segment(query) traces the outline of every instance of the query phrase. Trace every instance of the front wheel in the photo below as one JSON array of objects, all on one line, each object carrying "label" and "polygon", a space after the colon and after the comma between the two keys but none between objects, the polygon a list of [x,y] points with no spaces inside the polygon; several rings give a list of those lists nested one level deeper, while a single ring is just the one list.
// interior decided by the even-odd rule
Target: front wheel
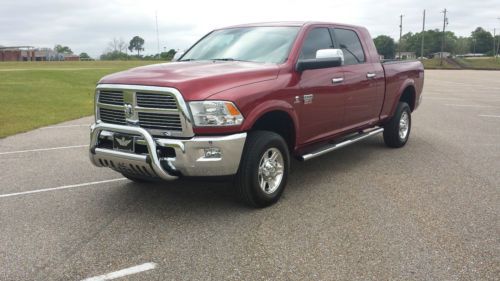
[{"label": "front wheel", "polygon": [[276,133],[265,131],[255,131],[249,133],[242,157],[239,169],[235,179],[235,186],[240,199],[247,204],[253,207],[264,207],[269,206],[278,201],[285,187],[289,173],[290,159],[288,148],[286,143],[282,137]]},{"label": "front wheel", "polygon": [[403,102],[399,102],[394,115],[390,120],[384,127],[384,131],[383,135],[385,144],[390,147],[397,148],[404,146],[408,140],[410,135],[411,127],[411,112],[410,108],[407,103]]}]

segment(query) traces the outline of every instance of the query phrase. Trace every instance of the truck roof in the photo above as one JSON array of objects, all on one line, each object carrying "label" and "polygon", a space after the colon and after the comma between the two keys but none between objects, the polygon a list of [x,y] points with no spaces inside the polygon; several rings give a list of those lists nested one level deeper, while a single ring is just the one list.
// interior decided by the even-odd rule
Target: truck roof
[{"label": "truck roof", "polygon": [[305,26],[323,24],[336,25],[345,26],[343,27],[361,28],[361,26],[351,25],[352,24],[336,23],[332,22],[312,21],[279,21],[275,22],[265,22],[251,23],[235,25],[221,28],[218,29],[223,29],[241,27],[267,26],[294,26],[301,27]]}]

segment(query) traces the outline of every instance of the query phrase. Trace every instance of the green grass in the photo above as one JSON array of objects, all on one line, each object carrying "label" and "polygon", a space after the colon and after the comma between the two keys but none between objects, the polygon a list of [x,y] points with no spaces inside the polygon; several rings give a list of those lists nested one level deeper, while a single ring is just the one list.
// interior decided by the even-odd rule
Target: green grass
[{"label": "green grass", "polygon": [[500,58],[494,59],[496,58],[491,57],[488,57],[484,58],[470,58],[458,59],[461,61],[466,65],[469,67],[473,68],[482,69],[491,69],[500,70]]},{"label": "green grass", "polygon": [[36,128],[91,115],[93,114],[93,103],[94,89],[97,82],[104,75],[138,66],[156,63],[155,61],[90,61],[88,62],[0,62],[0,138]]},{"label": "green grass", "polygon": [[[492,57],[483,57],[479,58],[454,58],[454,60],[460,63],[466,69],[483,69],[500,70],[500,58],[496,59]],[[438,58],[436,59],[432,59],[424,60],[423,62],[425,69],[461,69],[455,65],[449,64],[444,60],[443,65],[440,65],[440,59]]]},{"label": "green grass", "polygon": [[424,66],[425,69],[459,69],[454,65],[449,64],[445,61],[443,61],[443,65],[441,65],[441,59],[437,58],[435,59],[431,59],[423,60],[422,62]]}]

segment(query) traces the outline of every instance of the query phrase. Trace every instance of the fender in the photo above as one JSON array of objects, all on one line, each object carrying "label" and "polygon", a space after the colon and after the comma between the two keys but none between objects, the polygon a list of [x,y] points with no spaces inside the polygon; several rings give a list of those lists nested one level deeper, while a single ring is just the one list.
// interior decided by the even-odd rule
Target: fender
[{"label": "fender", "polygon": [[299,130],[298,125],[298,117],[296,112],[293,106],[287,102],[282,100],[273,100],[275,99],[266,101],[253,109],[250,113],[247,114],[245,121],[242,127],[242,130],[249,131],[259,119],[267,113],[274,111],[282,111],[288,114],[288,116],[292,119],[295,132],[296,132],[295,137],[295,143],[297,143]]},{"label": "fender", "polygon": [[[406,88],[411,87],[415,88],[415,82],[413,79],[407,78],[402,85],[398,90],[398,93],[397,98],[393,100],[393,105],[392,103],[391,110],[389,116],[389,118],[393,116],[395,112],[397,105],[403,93]],[[415,102],[416,97],[414,95],[413,98]]]}]

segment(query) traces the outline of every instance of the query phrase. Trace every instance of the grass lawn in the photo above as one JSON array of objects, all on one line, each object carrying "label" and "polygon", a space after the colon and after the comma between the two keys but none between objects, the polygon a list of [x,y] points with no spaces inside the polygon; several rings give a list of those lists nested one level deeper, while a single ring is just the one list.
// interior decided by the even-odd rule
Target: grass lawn
[{"label": "grass lawn", "polygon": [[424,66],[425,69],[457,69],[459,68],[454,65],[449,64],[445,61],[443,61],[443,65],[439,64],[441,63],[441,59],[437,58],[435,59],[431,59],[423,60],[422,62]]},{"label": "grass lawn", "polygon": [[104,75],[138,66],[156,63],[155,61],[91,61],[87,62],[0,62],[0,138],[10,135],[40,127],[78,118],[93,115],[93,103],[94,89],[97,82]]},{"label": "grass lawn", "polygon": [[469,66],[467,67],[482,69],[493,69],[500,70],[500,58],[494,59],[496,58],[490,57],[486,57],[484,58],[466,58],[458,59],[456,60],[460,60],[463,64]]}]

